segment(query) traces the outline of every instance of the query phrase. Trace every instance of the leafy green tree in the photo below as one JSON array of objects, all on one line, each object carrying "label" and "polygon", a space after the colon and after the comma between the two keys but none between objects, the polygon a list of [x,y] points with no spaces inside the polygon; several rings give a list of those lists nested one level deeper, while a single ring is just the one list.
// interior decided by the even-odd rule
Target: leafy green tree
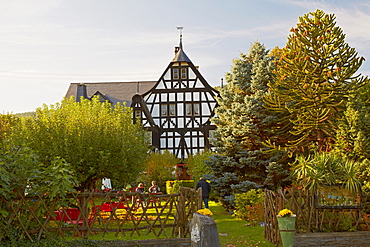
[{"label": "leafy green tree", "polygon": [[19,122],[19,118],[11,114],[5,114],[7,115],[0,114],[0,142],[1,142],[9,138],[9,136],[11,133],[13,127]]},{"label": "leafy green tree", "polygon": [[166,149],[163,153],[157,152],[153,152],[146,158],[145,165],[145,170],[143,174],[140,178],[140,180],[145,181],[151,186],[151,181],[156,181],[162,192],[166,186],[166,180],[175,180],[175,167],[180,161],[175,155],[171,153]]},{"label": "leafy green tree", "polygon": [[[31,228],[38,224],[36,221],[29,221],[26,226],[19,224],[9,224],[9,218],[12,211],[8,200],[13,201],[15,197],[22,197],[26,194],[32,196],[37,194],[47,199],[42,202],[43,207],[39,207],[41,203],[37,200],[19,200],[22,205],[22,209],[17,213],[17,217],[24,220],[29,218],[29,212],[26,208],[38,208],[31,213],[41,219],[45,217],[46,207],[50,209],[62,206],[69,206],[69,199],[66,198],[67,192],[74,192],[75,181],[70,165],[63,160],[58,158],[54,159],[51,164],[46,167],[39,162],[39,158],[30,148],[24,147],[17,147],[10,145],[8,141],[0,142],[1,151],[0,158],[0,230],[2,236],[2,241],[9,239],[13,239],[16,244],[20,236],[15,237],[21,228]],[[14,210],[18,210],[18,205],[13,204]]]},{"label": "leafy green tree", "polygon": [[196,182],[198,182],[200,177],[204,177],[207,179],[209,179],[212,173],[212,171],[205,161],[209,161],[209,157],[213,154],[211,150],[206,149],[206,150],[196,153],[195,155],[191,155],[185,160],[186,166],[189,170],[188,169],[189,173],[192,177],[196,184]]},{"label": "leafy green tree", "polygon": [[350,96],[346,106],[346,109],[342,117],[338,123],[338,130],[336,134],[335,147],[335,151],[340,153],[346,157],[360,162],[366,159],[370,159],[370,100],[369,102],[370,94],[370,84],[368,83]]},{"label": "leafy green tree", "polygon": [[107,102],[101,103],[97,97],[91,100],[83,99],[77,103],[72,97],[49,107],[45,105],[37,110],[35,116],[24,118],[20,127],[14,135],[14,139],[18,145],[29,147],[38,155],[40,162],[47,168],[56,157],[60,157],[70,164],[74,175],[79,184],[77,190],[94,189],[96,180],[104,177],[113,178],[129,182],[136,179],[138,175],[144,168],[143,164],[149,150],[149,146],[145,136],[145,132],[139,124],[133,124],[131,119],[132,113],[131,108],[120,105],[113,106]]},{"label": "leafy green tree", "polygon": [[370,104],[369,100],[370,96],[370,85],[368,82],[366,85],[353,93],[347,102],[346,109],[343,116],[339,121],[338,126],[338,130],[336,134],[335,147],[334,151],[345,158],[356,161],[361,164],[360,166],[361,174],[359,179],[364,182],[363,188],[362,189],[368,193],[370,190],[370,120]]},{"label": "leafy green tree", "polygon": [[367,78],[355,74],[360,67],[364,59],[357,56],[357,52],[345,42],[345,36],[340,27],[336,26],[334,14],[326,14],[319,9],[315,12],[311,12],[299,18],[299,22],[296,27],[292,28],[286,44],[282,51],[282,55],[277,64],[276,75],[276,80],[269,84],[272,93],[266,101],[271,109],[281,114],[281,118],[274,129],[277,137],[270,141],[270,145],[288,150],[292,152],[306,153],[314,146],[318,151],[330,150],[330,144],[335,136],[337,121],[343,111],[350,92],[363,85]]},{"label": "leafy green tree", "polygon": [[227,83],[220,91],[220,96],[217,101],[219,105],[216,110],[217,117],[213,118],[212,121],[217,127],[214,137],[213,144],[216,148],[216,154],[212,155],[207,163],[212,171],[211,181],[213,190],[222,200],[223,205],[228,208],[233,208],[234,194],[246,192],[251,189],[258,188],[263,185],[266,178],[267,178],[266,169],[270,162],[279,162],[281,153],[273,154],[265,153],[269,150],[263,145],[263,141],[269,138],[272,133],[270,132],[271,126],[276,120],[274,116],[264,107],[264,99],[268,93],[268,89],[267,84],[272,82],[274,78],[272,71],[275,68],[274,63],[274,57],[269,56],[269,52],[260,42],[255,42],[251,46],[248,54],[240,54],[240,58],[234,59],[231,72],[226,74],[226,79]]}]

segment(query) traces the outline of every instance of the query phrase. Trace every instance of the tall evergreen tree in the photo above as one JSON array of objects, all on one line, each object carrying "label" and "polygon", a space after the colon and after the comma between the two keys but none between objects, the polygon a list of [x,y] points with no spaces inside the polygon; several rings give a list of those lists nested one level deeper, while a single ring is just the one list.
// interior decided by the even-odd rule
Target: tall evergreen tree
[{"label": "tall evergreen tree", "polygon": [[214,137],[213,143],[216,147],[217,153],[211,156],[208,163],[212,170],[212,187],[218,197],[223,198],[223,203],[225,207],[231,207],[234,200],[233,194],[245,192],[253,188],[257,188],[263,184],[266,178],[266,166],[273,160],[277,161],[277,156],[273,157],[269,154],[263,153],[266,149],[261,142],[271,135],[269,130],[272,123],[277,120],[268,113],[264,106],[263,100],[268,92],[267,84],[273,81],[274,57],[268,56],[268,52],[262,44],[255,42],[251,46],[248,54],[240,54],[240,58],[234,59],[231,72],[226,74],[226,85],[220,89],[220,96],[218,100],[219,107],[216,110],[217,117],[211,119],[217,127]]},{"label": "tall evergreen tree", "polygon": [[345,112],[338,125],[338,130],[336,135],[335,150],[350,159],[360,162],[366,159],[370,159],[370,88],[370,84],[367,84],[358,90],[349,98]]},{"label": "tall evergreen tree", "polygon": [[319,151],[328,150],[328,145],[335,135],[336,120],[341,116],[350,91],[364,84],[365,78],[355,74],[362,64],[363,58],[357,56],[357,52],[345,42],[345,35],[335,22],[335,16],[326,14],[320,10],[301,16],[296,28],[292,28],[285,47],[282,52],[282,56],[277,65],[275,82],[269,85],[273,93],[267,98],[268,105],[274,110],[281,113],[282,117],[276,129],[276,138],[269,144],[283,147],[292,152],[307,152],[314,144]]}]

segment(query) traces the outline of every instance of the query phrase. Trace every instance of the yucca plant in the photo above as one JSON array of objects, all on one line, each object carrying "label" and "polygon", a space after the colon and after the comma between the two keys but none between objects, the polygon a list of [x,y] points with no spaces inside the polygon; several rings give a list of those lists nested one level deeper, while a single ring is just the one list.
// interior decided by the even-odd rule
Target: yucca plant
[{"label": "yucca plant", "polygon": [[306,157],[301,156],[297,158],[294,164],[292,164],[292,177],[297,186],[310,190],[315,191],[321,187],[333,185],[341,185],[353,193],[360,192],[362,183],[359,178],[360,172],[360,164],[356,162],[343,158],[337,154],[330,152],[332,153],[319,153]]}]

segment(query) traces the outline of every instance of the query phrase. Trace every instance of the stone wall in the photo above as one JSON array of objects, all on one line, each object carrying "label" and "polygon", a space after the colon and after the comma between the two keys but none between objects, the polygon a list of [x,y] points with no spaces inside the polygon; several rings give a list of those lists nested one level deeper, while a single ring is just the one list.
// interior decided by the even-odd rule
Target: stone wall
[{"label": "stone wall", "polygon": [[295,234],[294,247],[310,247],[308,246],[325,247],[329,246],[336,247],[363,247],[370,246],[370,232],[364,231],[357,231],[355,232],[340,232],[318,233],[310,233],[302,234],[304,233]]}]

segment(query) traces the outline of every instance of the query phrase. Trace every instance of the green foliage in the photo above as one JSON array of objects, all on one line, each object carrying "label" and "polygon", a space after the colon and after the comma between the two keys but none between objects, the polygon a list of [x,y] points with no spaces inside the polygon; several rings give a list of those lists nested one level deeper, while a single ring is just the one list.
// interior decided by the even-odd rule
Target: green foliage
[{"label": "green foliage", "polygon": [[28,184],[29,188],[26,190],[30,194],[35,193],[44,194],[51,199],[57,198],[62,198],[66,196],[70,192],[75,192],[75,186],[77,185],[77,181],[75,181],[71,166],[62,159],[56,157],[49,166],[39,165],[33,168],[31,177],[28,180]]},{"label": "green foliage", "polygon": [[249,191],[248,192],[239,194],[235,194],[235,204],[236,206],[234,212],[236,217],[243,219],[255,225],[260,222],[264,222],[264,194],[262,190],[261,189],[255,190],[257,189],[253,189]]},{"label": "green foliage", "polygon": [[336,123],[341,116],[350,92],[363,85],[366,79],[355,74],[360,67],[364,59],[357,56],[357,52],[345,42],[345,36],[340,27],[336,26],[335,16],[326,14],[321,9],[300,17],[296,28],[292,28],[286,46],[283,50],[275,72],[276,80],[269,84],[271,92],[266,101],[272,110],[282,115],[274,130],[276,135],[269,143],[277,149],[288,150],[292,153],[298,152],[307,154],[314,144],[317,150],[321,151],[330,149],[329,143],[335,137]]},{"label": "green foliage", "polygon": [[0,142],[2,142],[8,138],[11,133],[11,132],[14,127],[19,122],[19,118],[13,115],[9,114],[4,115],[0,114]]},{"label": "green foliage", "polygon": [[291,183],[291,179],[289,170],[290,168],[289,164],[286,163],[282,161],[278,162],[270,162],[266,168],[267,176],[266,181],[265,179],[264,185],[268,188],[273,189],[284,188],[290,185]]},{"label": "green foliage", "polygon": [[181,187],[185,187],[194,188],[194,180],[174,180],[172,181],[166,181],[166,190],[167,194],[175,194],[179,192],[180,188]]},{"label": "green foliage", "polygon": [[220,89],[220,97],[216,99],[219,105],[216,109],[217,117],[212,118],[212,122],[217,126],[212,143],[216,148],[216,153],[210,157],[210,161],[206,161],[212,172],[211,182],[216,197],[222,198],[222,202],[225,207],[232,208],[234,199],[233,194],[246,192],[250,189],[255,189],[264,184],[267,177],[275,174],[266,174],[266,168],[270,162],[279,162],[284,153],[266,153],[270,149],[263,145],[264,140],[270,138],[272,134],[271,130],[276,120],[276,116],[270,112],[265,108],[264,98],[269,94],[267,85],[274,80],[273,72],[275,57],[269,56],[269,52],[260,42],[255,42],[251,46],[248,54],[240,54],[240,58],[234,59],[231,72],[226,74],[227,85]]},{"label": "green foliage", "polygon": [[[370,160],[368,159],[364,159],[359,167],[360,171],[361,171],[359,177],[360,180],[364,182],[363,183],[362,191],[368,194],[370,194]],[[367,207],[369,211],[367,212],[370,212],[370,203]],[[369,200],[370,198],[368,197],[367,197],[368,199],[366,200]]]},{"label": "green foliage", "polygon": [[78,190],[94,189],[94,184],[97,179],[106,177],[118,179],[127,183],[134,181],[142,170],[149,146],[145,137],[145,133],[140,124],[132,124],[132,109],[121,105],[113,106],[107,102],[101,103],[97,97],[91,100],[81,99],[81,102],[76,102],[72,99],[65,99],[59,104],[38,108],[35,116],[24,118],[21,126],[15,134],[14,139],[17,144],[29,147],[38,155],[41,162],[46,167],[52,164],[55,157],[59,157],[71,165],[75,178],[79,183]]},{"label": "green foliage", "polygon": [[141,176],[139,180],[148,182],[148,184],[151,184],[151,181],[156,181],[158,186],[163,190],[165,186],[165,181],[174,179],[175,170],[175,166],[181,161],[175,155],[171,153],[167,150],[162,153],[157,153],[153,152],[146,158],[145,165],[146,166],[144,175]]},{"label": "green foliage", "polygon": [[370,96],[370,83],[369,82],[363,87],[351,94],[347,103],[345,112],[344,113],[338,124],[338,129],[335,142],[335,150],[345,156],[360,162],[365,159],[370,159],[370,104],[369,100]]},{"label": "green foliage", "polygon": [[292,168],[292,175],[294,183],[298,186],[300,186],[304,189],[308,189],[314,191],[323,186],[334,185],[340,185],[353,192],[360,192],[362,183],[360,179],[360,164],[342,157],[332,152],[330,153],[319,153],[306,158],[302,156],[297,157],[296,162]]},{"label": "green foliage", "polygon": [[[41,219],[45,216],[46,208],[52,205],[54,199],[57,199],[59,206],[68,206],[68,200],[65,195],[69,192],[74,192],[75,181],[72,172],[72,168],[64,160],[57,158],[53,160],[49,166],[40,163],[39,158],[32,150],[26,147],[19,147],[9,146],[8,143],[0,143],[2,152],[0,156],[0,222],[0,231],[3,237],[11,242],[17,242],[20,225],[14,225],[14,227],[9,227],[8,220],[8,215],[10,211],[9,204],[4,202],[12,197],[26,194],[32,196],[36,194],[43,195],[46,199],[44,202],[44,207],[39,207],[38,201],[29,200],[25,201],[25,208],[39,208],[32,213]],[[29,216],[29,210],[22,210],[17,216],[19,219],[26,220]],[[38,223],[34,221],[30,221],[27,227],[31,227]]]},{"label": "green foliage", "polygon": [[0,169],[1,173],[0,186],[0,194],[3,198],[7,199],[14,195],[14,192],[24,192],[29,185],[29,181],[32,177],[36,176],[39,171],[37,168],[39,164],[37,155],[28,148],[15,148],[6,144],[5,142],[0,143],[2,154],[0,157]]},{"label": "green foliage", "polygon": [[209,157],[212,155],[212,151],[206,149],[205,151],[199,152],[194,155],[191,155],[185,160],[186,166],[189,170],[188,170],[194,181],[199,181],[200,176],[201,177],[205,177],[207,179],[209,179],[212,173],[212,171],[209,166],[205,163],[205,161],[209,161]]}]

